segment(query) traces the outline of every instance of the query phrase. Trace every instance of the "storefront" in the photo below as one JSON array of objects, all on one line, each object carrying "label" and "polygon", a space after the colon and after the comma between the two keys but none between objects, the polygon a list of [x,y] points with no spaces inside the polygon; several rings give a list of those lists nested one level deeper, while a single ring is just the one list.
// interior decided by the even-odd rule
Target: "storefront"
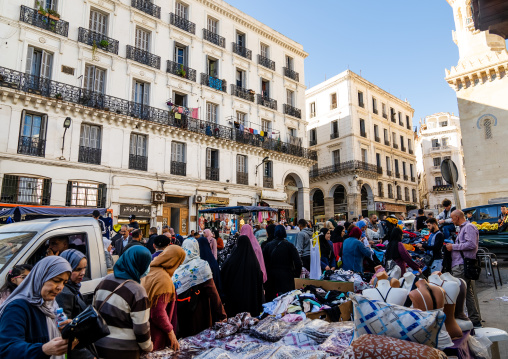
[{"label": "storefront", "polygon": [[[284,222],[294,220],[288,216],[290,216],[291,211],[293,211],[293,205],[286,203],[287,198],[287,194],[283,192],[271,191],[263,190],[261,194],[261,198],[260,203],[262,206],[266,206],[277,209],[279,210],[277,214],[274,213],[271,218],[271,220]],[[294,219],[295,223],[298,219]]]},{"label": "storefront", "polygon": [[118,224],[122,224],[129,225],[129,216],[134,215],[136,216],[136,220],[139,225],[139,227],[142,231],[142,236],[146,238],[149,236],[149,230],[151,222],[152,216],[152,205],[126,204],[120,204],[118,219]]},{"label": "storefront", "polygon": [[375,209],[377,213],[378,216],[385,215],[398,215],[406,212],[406,206],[401,204],[397,204],[381,202],[375,202]]},{"label": "storefront", "polygon": [[166,225],[174,229],[176,233],[186,237],[189,233],[189,197],[185,196],[176,196],[166,195],[162,210],[162,216],[157,218],[157,222],[161,222],[162,226]]},{"label": "storefront", "polygon": [[[204,214],[199,214],[197,222],[198,226],[201,231],[206,228],[217,229],[221,230],[222,227],[226,234],[226,226],[229,233],[233,227],[231,215],[227,214],[209,213]],[[225,197],[209,196],[203,196],[202,202],[197,205],[198,214],[200,210],[210,209],[220,207],[225,207],[229,205],[229,198]]]}]

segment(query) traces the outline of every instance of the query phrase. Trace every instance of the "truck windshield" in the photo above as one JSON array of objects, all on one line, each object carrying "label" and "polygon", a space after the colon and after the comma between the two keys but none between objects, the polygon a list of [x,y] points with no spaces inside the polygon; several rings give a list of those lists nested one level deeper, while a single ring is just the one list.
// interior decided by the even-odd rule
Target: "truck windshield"
[{"label": "truck windshield", "polygon": [[11,232],[9,233],[0,233],[0,271],[9,264],[12,258],[14,258],[17,252],[21,250],[34,236],[37,233],[33,232]]}]

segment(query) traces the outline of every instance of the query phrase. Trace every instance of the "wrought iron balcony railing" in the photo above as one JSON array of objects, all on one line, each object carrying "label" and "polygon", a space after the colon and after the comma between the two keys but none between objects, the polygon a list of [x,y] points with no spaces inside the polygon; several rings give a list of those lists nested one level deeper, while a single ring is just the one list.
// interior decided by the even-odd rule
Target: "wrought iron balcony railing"
[{"label": "wrought iron balcony railing", "polygon": [[186,163],[184,162],[171,161],[171,166],[170,171],[172,175],[186,176]]},{"label": "wrought iron balcony railing", "polygon": [[18,142],[18,153],[33,156],[41,157],[45,157],[45,147],[46,141],[37,137],[20,136]]},{"label": "wrought iron balcony railing", "polygon": [[78,34],[78,41],[94,47],[94,43],[97,48],[105,51],[116,54],[118,55],[119,41],[115,40],[104,35],[81,27],[80,26]]},{"label": "wrought iron balcony railing", "polygon": [[330,138],[331,140],[339,137],[339,132],[333,132],[330,134]]},{"label": "wrought iron balcony railing", "polygon": [[175,26],[185,31],[190,33],[195,34],[196,24],[188,20],[173,13],[170,13],[170,24]]},{"label": "wrought iron balcony railing", "polygon": [[201,85],[204,85],[222,92],[227,92],[227,84],[226,80],[217,78],[206,74],[205,73],[201,73]]},{"label": "wrought iron balcony railing", "polygon": [[411,177],[411,182],[415,182],[416,180],[416,178],[415,177]]},{"label": "wrought iron balcony railing", "polygon": [[236,176],[237,185],[238,184],[248,185],[249,184],[248,177],[248,173],[242,172],[237,171]]},{"label": "wrought iron balcony railing", "polygon": [[231,93],[233,96],[241,98],[251,102],[255,101],[254,91],[245,89],[241,87],[231,84]]},{"label": "wrought iron balcony railing", "polygon": [[284,75],[285,76],[289,78],[298,82],[299,82],[299,73],[289,68],[285,67],[283,67]]},{"label": "wrought iron balcony railing", "polygon": [[378,197],[383,198],[384,196],[384,192],[382,191],[378,193]]},{"label": "wrought iron balcony railing", "polygon": [[388,118],[387,113],[383,112],[382,115],[383,118],[387,119]]},{"label": "wrought iron balcony railing", "polygon": [[160,19],[161,17],[161,8],[148,0],[132,0],[131,5],[133,7],[152,16]]},{"label": "wrought iron balcony railing", "polygon": [[398,149],[399,146],[397,145],[399,144],[393,143],[393,147],[394,149]]},{"label": "wrought iron balcony railing", "polygon": [[213,32],[212,32],[205,28],[203,28],[203,39],[211,43],[221,47],[225,48],[225,38]]},{"label": "wrought iron balcony railing", "polygon": [[404,180],[407,181],[409,180],[409,176],[407,175],[403,175]]},{"label": "wrought iron balcony railing", "polygon": [[232,49],[233,53],[234,53],[250,60],[252,60],[252,51],[234,42],[232,44]]},{"label": "wrought iron balcony railing", "polygon": [[388,198],[393,199],[394,197],[394,196],[393,192],[390,192],[389,190],[388,194]]},{"label": "wrought iron balcony railing", "polygon": [[309,140],[309,146],[313,146],[317,145],[317,140],[313,139],[315,140]]},{"label": "wrought iron balcony railing", "polygon": [[392,171],[390,170],[385,171],[387,172],[387,176],[391,177],[392,175]]},{"label": "wrought iron balcony railing", "polygon": [[42,14],[38,12],[38,10],[22,5],[21,6],[20,17],[20,21],[24,22],[33,26],[35,26],[62,36],[67,37],[68,35],[69,23],[60,19],[56,20],[51,18],[46,14]]},{"label": "wrought iron balcony railing", "polygon": [[257,104],[261,105],[268,108],[275,110],[277,110],[277,101],[268,97],[266,97],[260,94],[257,94]]},{"label": "wrought iron balcony railing", "polygon": [[149,52],[129,45],[127,45],[127,49],[126,54],[127,59],[130,59],[145,65],[158,69],[160,69],[161,63],[161,57],[153,54]]},{"label": "wrought iron balcony railing", "polygon": [[381,175],[383,174],[383,168],[381,166],[377,166],[377,173]]},{"label": "wrought iron balcony railing", "polygon": [[395,176],[396,178],[400,178],[401,175],[400,172],[395,172]]},{"label": "wrought iron balcony railing", "polygon": [[131,154],[129,154],[129,169],[131,169],[143,171],[147,171],[147,167],[148,157]]},{"label": "wrought iron balcony railing", "polygon": [[361,131],[360,135],[362,135],[360,136],[366,138],[367,136],[366,132],[365,131]]},{"label": "wrought iron balcony railing", "polygon": [[397,200],[402,200],[402,195],[401,194],[397,194]]},{"label": "wrought iron balcony railing", "polygon": [[407,152],[406,151],[406,147],[405,146],[401,146],[401,151]]},{"label": "wrought iron balcony railing", "polygon": [[354,161],[349,161],[335,164],[325,167],[318,169],[314,169],[310,171],[310,177],[312,178],[330,174],[354,171],[364,171],[369,172],[375,174],[382,174],[382,168],[362,161],[352,160]]},{"label": "wrought iron balcony railing", "polygon": [[408,150],[409,154],[411,154],[411,155],[415,152],[411,149]]},{"label": "wrought iron balcony railing", "polygon": [[385,140],[384,143],[386,146],[390,146],[390,141]]},{"label": "wrought iron balcony railing", "polygon": [[378,114],[379,113],[377,109],[375,108],[374,107],[373,112],[374,114]]},{"label": "wrought iron balcony railing", "polygon": [[78,161],[78,162],[91,164],[95,164],[100,165],[101,163],[101,149],[99,148],[94,148],[83,146],[79,146]]},{"label": "wrought iron balcony railing", "polygon": [[258,64],[265,67],[275,71],[275,62],[266,57],[263,56],[258,54]]},{"label": "wrought iron balcony railing", "polygon": [[179,64],[175,62],[168,60],[167,61],[167,73],[170,73],[177,76],[196,82],[196,70],[193,69],[182,64]]},{"label": "wrought iron balcony railing", "polygon": [[24,180],[20,180],[22,176],[4,175],[1,190],[0,202],[6,203],[21,204],[44,205],[50,205],[51,191],[51,179],[47,178],[24,177]]},{"label": "wrought iron balcony railing", "polygon": [[292,106],[287,104],[283,104],[283,108],[284,114],[286,114],[301,119],[301,110]]},{"label": "wrought iron balcony railing", "polygon": [[273,188],[273,177],[269,177],[265,176],[263,178],[263,187],[266,188]]},{"label": "wrought iron balcony railing", "polygon": [[219,181],[219,168],[206,167],[206,179],[209,180],[215,181]]},{"label": "wrought iron balcony railing", "polygon": [[380,137],[376,136],[375,135],[375,140],[376,142],[380,142]]},{"label": "wrought iron balcony railing", "polygon": [[410,196],[409,195],[405,195],[405,201],[408,202],[410,201]]},{"label": "wrought iron balcony railing", "polygon": [[53,101],[64,101],[111,113],[130,117],[163,125],[176,127],[188,131],[208,136],[212,136],[227,140],[262,148],[268,150],[304,158],[315,161],[317,160],[317,152],[300,146],[238,130],[233,127],[223,126],[193,118],[182,113],[178,120],[174,113],[170,111],[152,107],[105,94],[84,89],[79,87],[42,78],[6,68],[0,66],[0,87],[13,89],[28,93],[32,93],[43,96]]}]

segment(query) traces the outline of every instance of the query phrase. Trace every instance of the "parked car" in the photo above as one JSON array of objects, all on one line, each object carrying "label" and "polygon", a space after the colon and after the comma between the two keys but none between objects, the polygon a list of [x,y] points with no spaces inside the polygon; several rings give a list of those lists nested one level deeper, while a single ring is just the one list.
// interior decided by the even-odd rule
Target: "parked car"
[{"label": "parked car", "polygon": [[68,217],[41,219],[10,224],[0,227],[0,287],[3,286],[7,273],[14,265],[27,263],[33,265],[38,261],[46,256],[49,240],[56,237],[64,237],[68,239],[70,247],[81,251],[85,253],[88,261],[87,272],[81,287],[81,292],[87,301],[91,302],[95,288],[108,273],[105,257],[103,242],[100,228],[97,221],[92,218]]},{"label": "parked car", "polygon": [[288,230],[286,231],[287,237],[286,239],[291,243],[296,246],[296,244],[297,234],[301,231],[297,230]]}]

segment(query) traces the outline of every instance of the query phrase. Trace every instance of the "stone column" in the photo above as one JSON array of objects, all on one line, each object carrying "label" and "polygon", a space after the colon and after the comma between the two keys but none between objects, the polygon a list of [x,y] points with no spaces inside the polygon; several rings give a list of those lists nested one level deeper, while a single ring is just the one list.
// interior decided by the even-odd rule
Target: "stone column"
[{"label": "stone column", "polygon": [[325,220],[329,220],[328,219],[333,217],[335,213],[334,212],[334,198],[332,197],[328,197],[324,198],[324,204],[325,216]]},{"label": "stone column", "polygon": [[348,204],[348,219],[350,220],[355,217],[358,217],[359,213],[360,215],[362,210],[361,205],[361,195],[362,194],[358,193],[347,194]]},{"label": "stone column", "polygon": [[312,220],[314,219],[313,204],[313,200],[309,200],[310,214],[310,219]]},{"label": "stone column", "polygon": [[310,189],[307,187],[303,188],[299,188],[298,191],[298,195],[297,199],[298,203],[298,219],[303,218],[307,220],[311,220],[310,213],[310,197],[309,195]]}]

